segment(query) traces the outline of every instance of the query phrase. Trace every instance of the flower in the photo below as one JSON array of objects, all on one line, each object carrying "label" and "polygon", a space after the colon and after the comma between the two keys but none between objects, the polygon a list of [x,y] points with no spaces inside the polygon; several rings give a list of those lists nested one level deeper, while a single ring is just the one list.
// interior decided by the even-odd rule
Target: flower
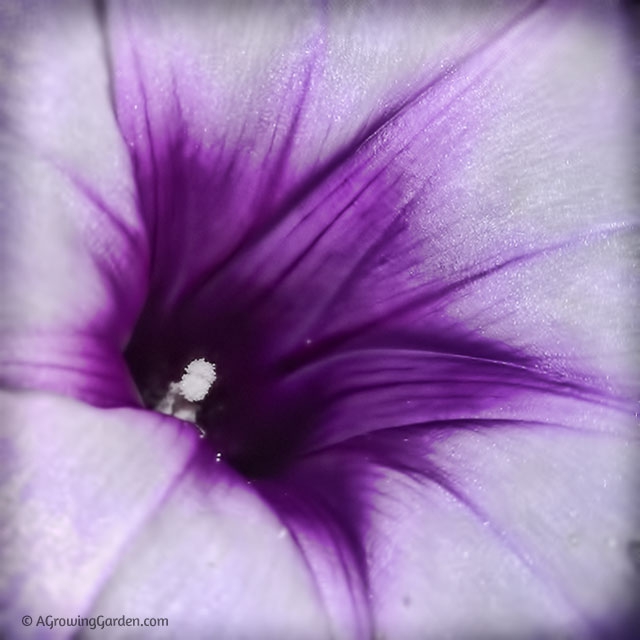
[{"label": "flower", "polygon": [[[2,257],[7,305],[2,317],[3,411],[9,425],[3,443],[2,625],[10,636],[38,637],[43,627],[22,627],[21,615],[168,617],[169,627],[152,631],[156,637],[421,637],[571,633],[580,637],[615,632],[631,601],[634,503],[630,484],[638,437],[633,426],[632,290],[633,182],[628,174],[632,81],[619,9],[556,3],[478,9],[421,5],[397,13],[390,4],[317,7],[115,2],[58,6],[19,4],[15,14],[7,10],[3,32],[19,26],[7,64],[9,96],[4,97],[7,179]],[[206,394],[186,392],[194,360],[209,363]],[[158,410],[170,394],[195,406]]]}]

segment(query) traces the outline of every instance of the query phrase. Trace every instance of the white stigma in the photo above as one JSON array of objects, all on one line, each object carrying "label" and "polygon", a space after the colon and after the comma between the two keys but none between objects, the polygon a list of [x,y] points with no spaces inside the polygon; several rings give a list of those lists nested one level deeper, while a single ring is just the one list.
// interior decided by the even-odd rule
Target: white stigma
[{"label": "white stigma", "polygon": [[216,379],[215,365],[200,357],[188,364],[180,381],[170,383],[165,397],[156,405],[155,410],[160,412],[186,421],[193,422],[199,430],[202,437],[204,436],[204,431],[197,423],[196,419],[199,408],[199,403],[205,398]]},{"label": "white stigma", "polygon": [[185,371],[179,383],[179,392],[183,397],[191,402],[199,402],[205,398],[211,386],[216,379],[216,374],[215,365],[202,358],[194,360],[185,368]]}]

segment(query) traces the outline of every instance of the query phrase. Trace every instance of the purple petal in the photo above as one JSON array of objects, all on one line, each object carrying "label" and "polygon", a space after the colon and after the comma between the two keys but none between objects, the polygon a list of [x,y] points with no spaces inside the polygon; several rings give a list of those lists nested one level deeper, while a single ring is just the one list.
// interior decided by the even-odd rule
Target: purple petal
[{"label": "purple petal", "polygon": [[[188,471],[199,441],[195,431],[182,423],[153,412],[124,409],[106,411],[87,407],[71,400],[40,394],[2,394],[1,408],[5,430],[3,448],[3,541],[1,554],[3,606],[0,626],[9,637],[68,637],[70,629],[36,626],[38,615],[63,617],[167,617],[169,626],[157,630],[170,636],[199,634],[204,627],[218,635],[233,636],[237,628],[255,632],[256,625],[264,625],[281,637],[300,636],[312,626],[314,637],[327,637],[327,620],[315,596],[315,587],[288,533],[247,484],[221,466],[213,483],[203,489]],[[19,628],[21,615],[33,615],[33,627]],[[102,632],[123,633],[116,627]]]},{"label": "purple petal", "polygon": [[[129,161],[108,101],[108,76],[91,7],[70,7],[53,13],[35,5],[13,15],[8,9],[1,32],[20,35],[20,42],[6,54],[8,86],[12,95],[4,101],[3,146],[7,169],[3,194],[3,232],[1,255],[3,305],[0,348],[3,365],[0,379],[8,387],[43,389],[63,393],[103,407],[137,404],[137,395],[120,352],[128,340],[147,292],[148,244],[137,214],[133,182],[128,171]],[[55,57],[50,54],[63,40],[69,43]]]},{"label": "purple petal", "polygon": [[[627,549],[633,537],[632,462],[638,443],[630,422],[638,377],[631,342],[633,319],[631,263],[635,191],[628,172],[632,81],[618,14],[559,2],[485,10],[480,29],[472,12],[406,10],[387,32],[400,61],[366,75],[386,58],[376,26],[392,19],[388,8],[252,10],[252,26],[224,5],[113,4],[103,14],[104,41],[91,17],[67,25],[83,55],[46,57],[59,33],[49,32],[25,49],[37,53],[21,98],[28,107],[11,114],[11,165],[20,179],[40,186],[11,193],[12,217],[1,260],[8,268],[9,311],[2,318],[3,381],[7,386],[55,391],[94,405],[115,407],[139,404],[126,365],[149,408],[191,358],[206,357],[217,364],[219,379],[200,416],[208,437],[201,444],[185,433],[172,445],[179,422],[142,411],[101,412],[53,399],[11,399],[12,419],[34,443],[8,475],[8,494],[15,497],[17,477],[37,478],[28,504],[56,505],[60,495],[70,496],[57,513],[102,512],[124,547],[107,549],[88,575],[91,596],[75,586],[73,606],[101,614],[135,604],[135,615],[164,614],[231,637],[254,620],[281,634],[309,625],[340,637],[465,634],[611,633],[633,580]],[[18,585],[12,611],[28,609],[43,588],[53,609],[76,558],[61,554],[62,571],[48,574],[45,559],[6,547],[20,560],[2,579]],[[130,496],[84,493],[87,476],[106,487],[124,457],[131,458]],[[54,452],[38,435],[47,427],[64,439]],[[37,534],[19,529],[9,537],[28,548]],[[425,46],[422,29],[429,21],[444,25]],[[37,461],[57,460],[67,449],[70,472]],[[104,454],[85,466],[83,441]],[[72,530],[91,548],[92,534],[74,520]],[[70,88],[97,108],[58,97]],[[157,481],[150,455],[167,456]],[[113,434],[93,424],[114,421]],[[45,536],[59,556],[55,533]]]}]

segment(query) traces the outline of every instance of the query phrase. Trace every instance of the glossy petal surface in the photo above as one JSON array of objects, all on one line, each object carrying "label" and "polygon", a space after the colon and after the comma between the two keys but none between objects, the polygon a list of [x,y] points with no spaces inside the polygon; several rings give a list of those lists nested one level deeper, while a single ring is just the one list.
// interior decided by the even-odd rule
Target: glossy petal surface
[{"label": "glossy petal surface", "polygon": [[[9,606],[8,628],[37,601],[71,614],[168,615],[168,637],[216,632],[221,638],[265,632],[273,637],[391,637],[538,637],[561,632],[586,638],[615,633],[637,584],[632,559],[637,511],[631,495],[639,440],[633,414],[637,385],[634,272],[636,195],[631,165],[633,80],[626,21],[618,7],[572,3],[408,4],[399,12],[387,4],[345,5],[114,2],[72,5],[55,15],[40,5],[14,18],[30,39],[8,62],[12,93],[6,103],[5,147],[9,173],[2,258],[7,304],[2,319],[2,379],[8,388],[53,391],[75,400],[22,391],[6,397],[9,516],[2,596]],[[216,364],[218,378],[200,413],[204,441],[187,424],[150,412],[187,363],[200,356]],[[62,37],[73,41],[57,58],[48,54]]]}]

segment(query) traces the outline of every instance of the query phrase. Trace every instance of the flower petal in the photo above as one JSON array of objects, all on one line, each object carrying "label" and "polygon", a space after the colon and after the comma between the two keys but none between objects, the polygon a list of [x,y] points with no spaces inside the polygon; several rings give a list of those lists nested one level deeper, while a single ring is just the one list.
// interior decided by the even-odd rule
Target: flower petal
[{"label": "flower petal", "polygon": [[148,257],[146,239],[136,212],[135,197],[126,149],[118,130],[109,101],[107,68],[93,10],[89,3],[53,6],[45,3],[31,3],[3,12],[2,35],[13,45],[3,58],[4,72],[2,151],[6,171],[2,202],[3,233],[0,248],[3,302],[0,332],[1,380],[5,386],[56,391],[103,406],[137,404],[137,395],[120,352],[130,335],[145,294]]},{"label": "flower petal", "polygon": [[[21,615],[74,617],[113,616],[168,618],[168,627],[154,629],[154,637],[214,633],[219,637],[255,636],[256,630],[267,629],[278,637],[327,637],[327,621],[308,572],[286,530],[241,479],[220,464],[217,482],[203,487],[189,471],[199,442],[196,431],[183,423],[153,412],[126,409],[105,411],[53,396],[32,393],[2,394],[2,418],[6,427],[2,442],[2,486],[3,521],[1,554],[0,597],[3,603],[0,627],[9,638],[42,637],[42,627],[20,625]],[[67,637],[67,629],[56,629],[51,637]],[[134,633],[145,635],[142,627]]]},{"label": "flower petal", "polygon": [[[61,299],[77,306],[53,305],[24,258],[11,255],[14,310],[44,297],[44,326],[89,332],[80,366],[121,381],[85,391],[67,378],[24,376],[25,385],[52,388],[100,405],[132,402],[111,355],[123,345],[142,301],[147,264],[152,278],[150,296],[127,358],[133,366],[154,372],[208,343],[223,377],[237,376],[238,404],[252,428],[233,437],[250,440],[259,455],[276,446],[296,452],[279,477],[256,480],[255,489],[272,506],[293,537],[284,561],[291,568],[291,586],[304,590],[302,617],[321,620],[319,595],[331,621],[317,628],[358,637],[375,632],[466,633],[480,620],[488,633],[610,632],[619,591],[631,583],[631,566],[624,554],[633,537],[630,468],[638,446],[624,412],[636,390],[631,217],[636,195],[629,171],[632,80],[616,11],[566,3],[517,7],[451,61],[437,55],[406,62],[414,80],[385,99],[376,87],[359,106],[372,117],[361,129],[361,113],[332,130],[336,109],[322,103],[318,84],[331,75],[331,52],[348,46],[338,39],[323,54],[323,29],[302,10],[290,51],[279,42],[250,52],[258,60],[271,50],[284,56],[271,65],[251,62],[238,84],[217,84],[196,65],[203,41],[157,30],[164,11],[113,3],[106,15],[119,129],[130,149],[138,200],[124,198],[131,234],[108,212],[113,236],[135,277],[123,287],[125,269],[100,268],[80,284],[84,296],[101,286],[86,310],[75,295]],[[114,611],[136,591],[141,611],[155,611],[156,600],[186,616],[185,594],[208,613],[203,586],[235,597],[250,575],[246,558],[231,555],[242,582],[227,587],[198,562],[211,528],[221,545],[238,536],[258,560],[273,553],[271,535],[245,530],[242,521],[265,522],[278,540],[280,526],[261,503],[200,453],[130,548],[125,561],[94,604]],[[75,242],[62,241],[51,262],[60,273],[70,273],[64,257]],[[17,224],[16,247],[44,237]],[[256,89],[233,98],[265,69],[276,71]],[[297,561],[296,546],[317,581],[317,593]],[[276,592],[273,625],[288,628]],[[240,622],[234,609],[221,633],[233,634]],[[131,235],[150,247],[134,253],[124,240]],[[75,176],[72,200],[91,192]],[[600,72],[575,76],[585,58]],[[161,577],[168,587],[146,592],[141,587]],[[94,244],[77,253],[94,267]],[[75,226],[55,223],[75,240]],[[47,354],[58,348],[52,338],[42,349]],[[195,13],[164,14],[193,21]],[[122,319],[113,299],[125,299]],[[342,86],[360,73],[343,73]],[[250,593],[245,607],[260,606]],[[22,276],[30,287],[19,297]],[[108,436],[96,431],[96,446]],[[272,92],[272,102],[255,100]],[[351,53],[364,66],[357,46]],[[99,347],[113,347],[103,359]]]},{"label": "flower petal", "polygon": [[[415,433],[404,433],[414,450],[426,451],[433,470],[422,479],[408,480],[405,474],[387,474],[376,497],[369,547],[372,551],[372,589],[378,606],[374,613],[379,631],[409,637],[427,628],[430,634],[479,637],[554,637],[562,633],[581,638],[618,637],[635,603],[638,576],[629,553],[636,537],[637,502],[633,491],[639,447],[638,437],[623,428],[613,437],[594,429],[584,433],[560,432],[552,425],[537,428],[513,427],[508,424],[473,426],[456,433],[445,427],[431,432],[427,441]],[[387,436],[376,447],[394,447],[393,440]]]}]

